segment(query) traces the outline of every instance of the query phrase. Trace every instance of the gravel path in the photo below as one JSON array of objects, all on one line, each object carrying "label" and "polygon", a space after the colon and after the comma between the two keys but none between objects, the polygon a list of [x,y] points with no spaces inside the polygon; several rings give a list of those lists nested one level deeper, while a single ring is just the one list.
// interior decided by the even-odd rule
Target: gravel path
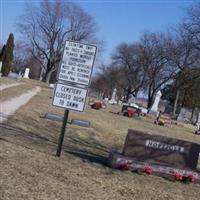
[{"label": "gravel path", "polygon": [[4,90],[4,89],[16,86],[23,84],[25,83],[14,83],[12,84],[4,84],[0,86],[0,91]]},{"label": "gravel path", "polygon": [[28,91],[28,92],[21,95],[17,97],[13,98],[10,100],[2,102],[0,102],[0,123],[1,123],[6,120],[8,116],[12,114],[19,108],[24,105],[34,96],[39,92],[41,91],[41,88],[37,86],[38,87],[33,88],[33,89]]}]

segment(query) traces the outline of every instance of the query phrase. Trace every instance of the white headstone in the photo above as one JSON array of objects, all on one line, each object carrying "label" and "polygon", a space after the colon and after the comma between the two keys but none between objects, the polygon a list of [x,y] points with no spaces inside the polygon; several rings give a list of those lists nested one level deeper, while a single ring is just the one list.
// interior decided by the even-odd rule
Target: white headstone
[{"label": "white headstone", "polygon": [[128,103],[129,105],[134,104],[135,104],[135,100],[136,100],[135,96],[131,94],[129,94],[128,99]]},{"label": "white headstone", "polygon": [[54,84],[50,84],[49,87],[53,89],[54,89]]},{"label": "white headstone", "polygon": [[29,74],[30,70],[31,69],[27,68],[26,67],[25,72],[23,77],[29,79]]},{"label": "white headstone", "polygon": [[156,96],[153,104],[150,110],[150,112],[152,112],[157,113],[158,111],[158,107],[162,94],[160,90],[156,93]]},{"label": "white headstone", "polygon": [[182,107],[178,116],[177,120],[183,122],[187,121],[187,112],[188,112],[186,108],[183,107],[183,109]]},{"label": "white headstone", "polygon": [[104,97],[104,102],[108,102],[109,100],[110,99],[106,97],[105,99]]},{"label": "white headstone", "polygon": [[0,62],[0,78],[1,76],[1,72],[2,66],[2,62]]},{"label": "white headstone", "polygon": [[199,111],[198,118],[196,125],[197,123],[197,130],[199,130],[200,132],[200,113]]},{"label": "white headstone", "polygon": [[117,104],[116,97],[117,90],[118,89],[114,88],[111,99],[110,99],[109,103],[112,104]]}]

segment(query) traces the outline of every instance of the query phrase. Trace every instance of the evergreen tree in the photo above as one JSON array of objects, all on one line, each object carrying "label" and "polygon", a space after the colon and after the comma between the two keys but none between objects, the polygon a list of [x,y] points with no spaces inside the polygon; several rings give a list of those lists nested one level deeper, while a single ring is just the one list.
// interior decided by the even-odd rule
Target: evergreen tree
[{"label": "evergreen tree", "polygon": [[2,68],[1,73],[2,71],[2,76],[8,76],[9,73],[12,67],[13,54],[14,44],[14,36],[12,33],[10,34],[5,47],[4,46],[4,51],[2,48],[1,56],[2,64]]},{"label": "evergreen tree", "polygon": [[4,45],[1,50],[0,53],[0,62],[2,62],[4,51],[5,53],[5,47],[7,46]]}]

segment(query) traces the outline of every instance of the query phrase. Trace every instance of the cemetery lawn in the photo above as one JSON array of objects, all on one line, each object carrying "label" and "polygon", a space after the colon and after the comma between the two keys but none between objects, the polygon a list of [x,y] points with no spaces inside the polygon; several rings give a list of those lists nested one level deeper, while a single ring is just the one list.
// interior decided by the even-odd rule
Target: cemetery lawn
[{"label": "cemetery lawn", "polygon": [[10,84],[18,82],[19,81],[17,81],[3,77],[1,77],[0,80],[0,85],[6,84]]},{"label": "cemetery lawn", "polygon": [[[120,151],[122,150],[124,142],[128,129],[134,129],[163,135],[195,142],[200,144],[200,136],[193,134],[195,128],[189,125],[179,126],[173,125],[171,128],[158,126],[153,124],[153,119],[146,118],[138,119],[132,119],[115,114],[113,114],[120,111],[120,106],[113,106],[109,105],[107,109],[97,110],[93,110],[88,105],[83,113],[69,111],[69,120],[74,119],[81,119],[91,121],[91,128],[85,128],[78,126],[68,124],[64,142],[62,154],[60,158],[55,157],[57,142],[60,132],[61,126],[61,122],[50,121],[41,117],[46,112],[57,114],[63,116],[64,110],[51,105],[52,97],[52,90],[46,84],[31,80],[21,80],[26,84],[15,87],[19,88],[39,86],[42,87],[42,91],[30,100],[28,104],[18,109],[15,115],[9,117],[9,120],[0,125],[0,200],[70,200],[93,200],[100,199],[104,200],[108,199],[121,200],[169,200],[199,200],[200,194],[200,185],[196,184],[186,184],[170,181],[163,178],[144,174],[140,175],[131,172],[112,169],[106,166],[107,159],[110,151],[113,149]],[[16,96],[18,91],[15,90],[11,95]]]},{"label": "cemetery lawn", "polygon": [[25,93],[29,90],[33,89],[34,86],[25,84],[20,84],[22,85],[19,85],[7,88],[1,91],[0,92],[0,100],[1,102],[9,100],[12,98],[19,96],[24,93]]}]

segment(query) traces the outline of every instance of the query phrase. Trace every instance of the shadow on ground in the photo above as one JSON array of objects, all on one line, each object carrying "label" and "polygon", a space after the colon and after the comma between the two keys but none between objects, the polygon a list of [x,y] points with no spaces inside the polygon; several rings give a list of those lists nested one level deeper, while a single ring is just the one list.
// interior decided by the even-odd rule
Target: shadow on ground
[{"label": "shadow on ground", "polygon": [[[0,136],[0,140],[1,140],[30,149],[44,153],[54,156],[56,151],[58,142],[58,138],[57,138],[49,133],[46,133],[46,130],[43,134],[42,130],[38,133],[31,131],[27,131],[22,128],[8,124],[2,123],[0,126],[1,131]],[[90,138],[89,140],[78,137],[78,135],[74,134],[65,134],[65,141],[63,145],[63,151],[67,153],[71,154],[81,159],[85,162],[91,162],[96,163],[107,166],[108,161],[108,157],[110,150],[109,148],[93,138]]]}]

